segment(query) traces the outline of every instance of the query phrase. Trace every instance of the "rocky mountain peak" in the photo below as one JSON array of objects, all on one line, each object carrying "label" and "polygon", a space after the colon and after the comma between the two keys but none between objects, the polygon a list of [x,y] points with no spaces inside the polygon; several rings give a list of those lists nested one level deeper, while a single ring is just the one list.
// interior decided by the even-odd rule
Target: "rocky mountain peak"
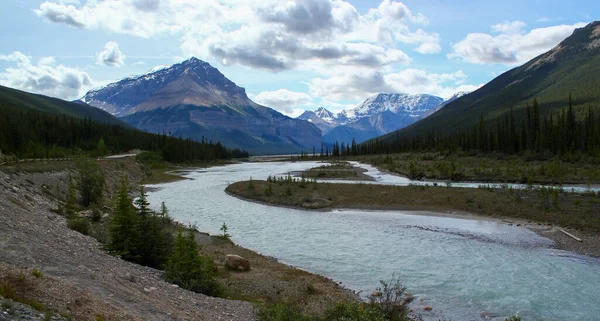
[{"label": "rocky mountain peak", "polygon": [[176,105],[192,105],[203,106],[226,105],[254,105],[247,96],[244,88],[238,86],[222,74],[219,70],[208,63],[197,58],[193,57],[180,63],[167,67],[158,67],[143,75],[129,77],[101,88],[90,91],[80,100],[84,102],[109,112],[120,117],[139,111],[170,107]]}]

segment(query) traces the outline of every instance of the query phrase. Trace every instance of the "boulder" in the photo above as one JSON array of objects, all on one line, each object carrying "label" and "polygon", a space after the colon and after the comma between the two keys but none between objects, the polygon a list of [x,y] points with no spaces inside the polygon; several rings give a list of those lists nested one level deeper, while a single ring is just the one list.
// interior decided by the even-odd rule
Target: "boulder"
[{"label": "boulder", "polygon": [[434,309],[430,306],[426,306],[422,309],[425,311],[431,311]]},{"label": "boulder", "polygon": [[230,254],[225,256],[227,257],[226,258],[225,262],[227,267],[234,270],[242,271],[246,271],[250,269],[250,264],[248,260],[238,255]]},{"label": "boulder", "polygon": [[92,210],[82,210],[84,211],[80,211],[78,214],[79,217],[91,218],[93,213]]}]

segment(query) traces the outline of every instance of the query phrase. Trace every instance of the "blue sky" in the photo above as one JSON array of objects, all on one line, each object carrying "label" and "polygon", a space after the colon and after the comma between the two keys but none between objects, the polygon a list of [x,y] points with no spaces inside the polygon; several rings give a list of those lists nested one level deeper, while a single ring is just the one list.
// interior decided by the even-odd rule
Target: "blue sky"
[{"label": "blue sky", "polygon": [[24,90],[67,99],[77,99],[90,89],[132,75],[142,74],[158,65],[169,65],[195,56],[210,63],[238,85],[244,87],[252,99],[289,115],[297,115],[305,109],[315,109],[322,105],[334,111],[352,107],[369,96],[378,92],[425,93],[448,97],[457,91],[471,91],[505,71],[549,50],[576,29],[598,18],[600,1],[462,1],[449,1],[281,0],[4,0],[0,4],[0,84]]}]

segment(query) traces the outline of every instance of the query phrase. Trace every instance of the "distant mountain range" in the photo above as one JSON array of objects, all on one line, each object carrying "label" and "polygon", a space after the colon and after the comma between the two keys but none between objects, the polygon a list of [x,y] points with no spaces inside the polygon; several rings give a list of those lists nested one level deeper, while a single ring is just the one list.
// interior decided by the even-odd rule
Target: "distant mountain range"
[{"label": "distant mountain range", "polygon": [[600,21],[596,21],[576,30],[567,38],[551,50],[535,58],[521,66],[505,72],[479,89],[448,104],[442,109],[428,117],[410,126],[382,137],[380,140],[394,141],[398,136],[410,137],[417,135],[423,135],[433,130],[440,134],[447,134],[461,130],[468,130],[477,124],[482,118],[484,122],[492,121],[510,112],[512,107],[517,122],[526,121],[527,117],[526,108],[536,98],[541,115],[555,112],[569,105],[569,95],[571,95],[575,114],[586,115],[588,106],[597,111],[600,106]]},{"label": "distant mountain range", "polygon": [[244,149],[256,154],[287,153],[297,153],[301,151],[312,151],[313,147],[320,147],[321,143],[349,142],[354,138],[357,143],[407,126],[438,110],[445,102],[442,98],[430,95],[413,95],[394,93],[383,93],[372,96],[355,108],[334,113],[322,107],[314,111],[307,111],[296,119],[289,118],[270,108],[257,104],[248,98],[244,89],[238,86],[209,64],[195,57],[173,66],[156,68],[144,75],[129,77],[87,93],[80,101],[99,108],[116,116],[135,127],[146,131],[207,140],[220,141],[227,147]]},{"label": "distant mountain range", "polygon": [[432,114],[450,102],[467,93],[461,92],[446,100],[436,96],[424,94],[413,95],[398,93],[380,93],[367,98],[363,103],[352,109],[334,113],[322,107],[314,111],[305,111],[298,119],[307,120],[319,127],[323,133],[323,139],[325,143],[349,142],[353,139],[358,143],[405,127]]},{"label": "distant mountain range", "polygon": [[285,153],[298,153],[303,150],[308,151],[321,144],[321,131],[313,124],[307,121],[290,118],[270,108],[257,104],[248,98],[244,89],[238,86],[209,64],[196,58],[192,58],[181,63],[156,70],[142,76],[130,77],[89,92],[83,97],[81,101],[116,115],[128,123],[142,130],[192,138],[219,141],[229,148],[240,148],[256,154]]}]

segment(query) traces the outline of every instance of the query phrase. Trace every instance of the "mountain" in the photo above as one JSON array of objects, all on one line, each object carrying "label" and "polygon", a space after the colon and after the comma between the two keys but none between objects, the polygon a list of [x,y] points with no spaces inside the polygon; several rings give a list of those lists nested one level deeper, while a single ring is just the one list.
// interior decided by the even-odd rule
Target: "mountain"
[{"label": "mountain", "polygon": [[413,95],[398,93],[380,93],[367,98],[362,104],[353,109],[355,115],[358,119],[375,115],[387,110],[388,110],[396,114],[403,114],[415,118],[419,118],[423,113],[436,107],[442,103],[443,99],[436,96],[424,94]]},{"label": "mountain", "polygon": [[427,111],[422,115],[421,119],[423,119],[433,114],[450,103],[470,93],[470,92],[461,91],[456,93],[449,98],[445,100],[437,106]]},{"label": "mountain", "polygon": [[65,115],[70,117],[79,118],[90,118],[94,121],[100,123],[123,125],[129,127],[126,123],[116,118],[108,113],[88,105],[80,103],[69,102],[55,98],[30,93],[6,87],[0,86],[0,108],[13,108],[33,110],[55,114]]},{"label": "mountain", "polygon": [[439,109],[444,102],[442,98],[435,96],[423,94],[413,95],[398,93],[381,93],[368,98],[361,104],[348,112],[344,111],[344,115],[352,115],[352,117],[346,117],[346,124],[341,124],[325,132],[323,140],[328,143],[341,142],[350,142],[354,138],[357,143],[382,135],[409,125],[425,117],[431,111]]},{"label": "mountain", "polygon": [[323,107],[321,107],[314,111],[305,111],[304,113],[297,117],[297,119],[305,120],[310,122],[314,124],[325,134],[332,129],[338,126],[343,125],[347,123],[352,120],[348,117],[346,110],[339,113],[334,113],[328,110]]},{"label": "mountain", "polygon": [[87,93],[81,100],[91,105],[112,113],[138,128],[150,132],[169,133],[173,136],[189,137],[199,140],[205,139],[222,142],[226,147],[244,149],[256,154],[293,153],[312,150],[313,146],[321,146],[321,132],[316,126],[307,121],[289,118],[270,108],[256,104],[248,98],[244,88],[238,86],[209,64],[196,58],[193,58],[167,68],[162,68],[141,76],[130,77]]},{"label": "mountain", "polygon": [[[568,105],[569,95],[572,94],[574,110],[577,114],[581,114],[590,106],[594,107],[600,105],[600,92],[597,87],[600,82],[600,22],[596,21],[582,28],[576,29],[573,34],[549,51],[516,68],[507,71],[479,89],[448,104],[442,109],[423,120],[399,131],[398,135],[405,136],[422,135],[433,130],[442,134],[455,132],[460,128],[467,130],[473,127],[482,117],[485,123],[508,113],[512,107],[518,122],[526,118],[526,107],[534,98],[538,101],[540,114],[552,113]],[[393,133],[382,137],[383,141],[396,139],[397,134]]]}]

